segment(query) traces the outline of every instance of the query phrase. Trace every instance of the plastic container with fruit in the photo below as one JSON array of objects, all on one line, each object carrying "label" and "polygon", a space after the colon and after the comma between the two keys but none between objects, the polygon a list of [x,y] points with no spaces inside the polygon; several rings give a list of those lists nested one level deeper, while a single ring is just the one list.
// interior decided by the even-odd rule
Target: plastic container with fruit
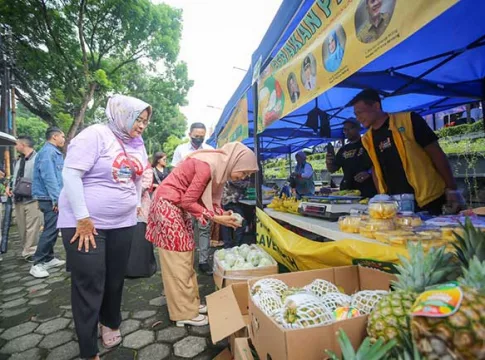
[{"label": "plastic container with fruit", "polygon": [[359,232],[359,228],[361,221],[361,217],[359,216],[343,216],[338,219],[339,228],[340,230],[347,233],[353,233],[358,234]]},{"label": "plastic container with fruit", "polygon": [[372,219],[391,219],[395,217],[398,211],[398,205],[396,202],[391,200],[392,201],[375,201],[369,204],[368,208],[369,214]]},{"label": "plastic container with fruit", "polygon": [[462,236],[464,235],[464,231],[462,228],[456,227],[450,227],[446,226],[448,227],[442,227],[441,230],[441,234],[442,238],[448,242],[452,242],[456,241],[456,237],[455,234]]},{"label": "plastic container with fruit", "polygon": [[367,221],[361,221],[360,228],[359,226],[359,231],[361,235],[369,238],[375,239],[375,232],[390,231],[395,229],[395,225],[393,221],[389,219],[387,220],[371,219]]},{"label": "plastic container with fruit", "polygon": [[401,214],[396,216],[394,220],[398,228],[404,229],[407,230],[411,230],[417,227],[422,225],[423,223],[422,219],[418,216],[414,214]]},{"label": "plastic container with fruit", "polygon": [[411,231],[399,230],[392,230],[390,231],[378,231],[374,233],[374,236],[377,241],[388,244],[391,237],[412,237],[416,235]]}]

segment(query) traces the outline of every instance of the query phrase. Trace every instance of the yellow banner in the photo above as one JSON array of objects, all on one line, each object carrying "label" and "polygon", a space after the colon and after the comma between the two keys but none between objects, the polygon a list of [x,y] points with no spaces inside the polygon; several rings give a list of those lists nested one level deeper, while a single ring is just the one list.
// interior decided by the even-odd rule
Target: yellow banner
[{"label": "yellow banner", "polygon": [[233,111],[229,120],[221,133],[219,134],[217,142],[218,148],[229,142],[238,141],[242,141],[248,137],[248,106],[247,97],[245,94],[239,101],[235,107]]},{"label": "yellow banner", "polygon": [[258,132],[262,131],[272,123],[300,107],[339,83],[414,33],[456,3],[457,0],[316,0],[313,5],[285,44],[272,61],[264,70],[258,82],[259,103],[258,120]]},{"label": "yellow banner", "polygon": [[358,264],[371,267],[388,272],[395,272],[394,265],[399,262],[398,255],[407,256],[407,250],[384,245],[371,243],[355,240],[346,240],[321,243],[309,240],[286,229],[261,210],[257,208],[257,244],[270,254],[278,262],[292,271],[299,271]]}]

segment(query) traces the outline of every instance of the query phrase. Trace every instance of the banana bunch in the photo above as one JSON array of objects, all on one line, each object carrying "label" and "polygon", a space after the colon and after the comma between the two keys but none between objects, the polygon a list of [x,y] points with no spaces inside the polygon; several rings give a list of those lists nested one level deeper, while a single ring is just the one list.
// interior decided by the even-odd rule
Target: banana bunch
[{"label": "banana bunch", "polygon": [[291,213],[298,214],[298,208],[301,202],[302,201],[300,201],[293,197],[287,198],[284,194],[281,198],[277,197],[273,198],[272,202],[268,205],[268,208],[271,208],[277,211],[286,212]]},{"label": "banana bunch", "polygon": [[285,205],[286,209],[287,212],[295,214],[298,214],[298,209],[301,202],[295,198],[293,197],[287,201]]}]

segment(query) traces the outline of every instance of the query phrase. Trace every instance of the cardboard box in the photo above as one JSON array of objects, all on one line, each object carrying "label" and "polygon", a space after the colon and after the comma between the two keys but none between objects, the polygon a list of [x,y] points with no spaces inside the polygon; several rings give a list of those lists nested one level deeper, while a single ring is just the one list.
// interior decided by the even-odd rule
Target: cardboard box
[{"label": "cardboard box", "polygon": [[247,338],[239,338],[235,340],[235,345],[233,353],[234,359],[235,360],[254,360],[251,349],[249,343],[249,339]]},{"label": "cardboard box", "polygon": [[[261,359],[288,360],[319,360],[325,357],[325,350],[331,350],[341,355],[336,333],[339,328],[344,330],[355,348],[359,347],[366,335],[367,316],[362,316],[355,318],[336,322],[325,326],[292,330],[283,329],[271,318],[266,315],[254,304],[250,297],[249,302],[250,332],[250,338]],[[396,278],[394,276],[377,270],[356,266],[347,266],[327,269],[299,272],[270,276],[281,280],[291,287],[302,287],[317,279],[323,279],[331,282],[341,288],[349,295],[361,290],[389,290],[390,282]],[[251,280],[247,282],[250,288],[256,280]]]},{"label": "cardboard box", "polygon": [[214,358],[212,359],[215,360],[233,360],[233,357],[230,351],[226,348]]},{"label": "cardboard box", "polygon": [[233,284],[240,283],[246,283],[250,279],[262,277],[275,274],[278,274],[278,265],[273,258],[274,265],[258,268],[243,270],[225,270],[220,264],[219,260],[214,256],[214,263],[213,276],[215,285],[217,290],[224,288]]},{"label": "cardboard box", "polygon": [[235,345],[235,340],[240,337],[248,337],[248,326],[249,322],[248,307],[248,287],[247,283],[237,283],[226,287],[206,297],[210,325],[211,337],[214,344],[229,336],[230,347],[233,352]]}]

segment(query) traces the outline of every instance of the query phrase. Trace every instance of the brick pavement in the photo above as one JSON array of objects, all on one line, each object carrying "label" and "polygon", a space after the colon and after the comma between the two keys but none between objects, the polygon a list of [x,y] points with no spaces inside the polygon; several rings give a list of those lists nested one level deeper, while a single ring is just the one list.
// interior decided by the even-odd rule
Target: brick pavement
[{"label": "brick pavement", "polygon": [[[9,252],[1,255],[0,268],[0,359],[25,360],[47,359],[58,360],[78,359],[79,355],[70,303],[70,275],[62,268],[49,270],[51,276],[45,279],[36,279],[29,274],[30,265],[20,258],[20,241],[13,228],[10,233]],[[122,309],[123,321],[121,325],[123,340],[121,346],[111,350],[105,350],[100,343],[102,359],[129,360],[187,359],[202,360],[212,359],[228,345],[223,342],[213,346],[210,336],[209,327],[199,328],[192,327],[178,328],[169,320],[165,297],[161,296],[162,288],[159,270],[155,275],[148,279],[126,279]],[[212,292],[214,285],[211,277],[199,275],[200,292],[202,297]],[[59,238],[56,247],[56,254],[65,259],[62,244]]]}]

